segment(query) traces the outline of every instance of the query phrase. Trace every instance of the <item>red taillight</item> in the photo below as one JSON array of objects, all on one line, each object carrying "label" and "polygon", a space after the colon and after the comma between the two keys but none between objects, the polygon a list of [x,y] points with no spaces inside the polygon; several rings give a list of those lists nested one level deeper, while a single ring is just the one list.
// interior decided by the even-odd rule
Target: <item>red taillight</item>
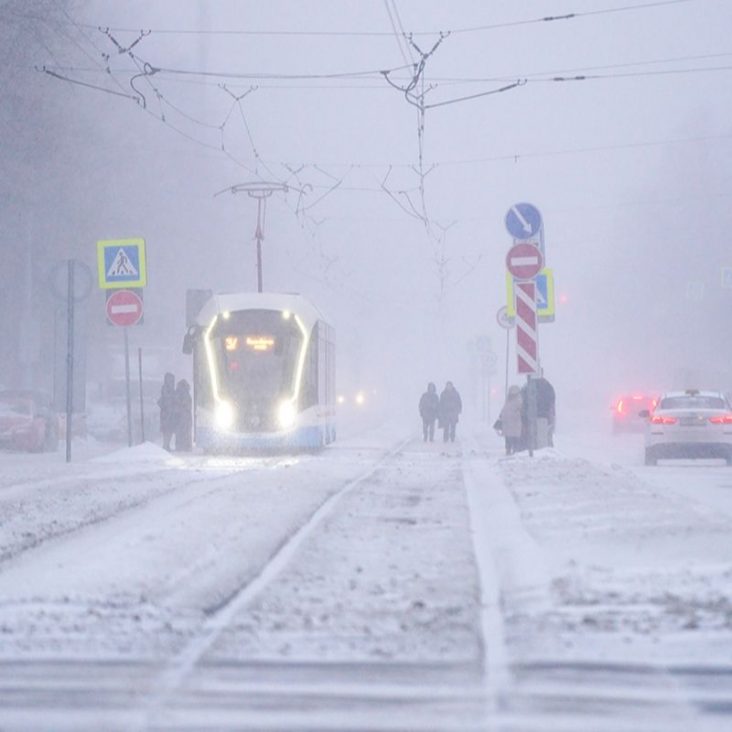
[{"label": "red taillight", "polygon": [[650,419],[651,424],[676,424],[679,420],[675,417],[666,416],[658,415],[653,415]]},{"label": "red taillight", "polygon": [[728,414],[726,415],[721,415],[708,418],[710,423],[715,424],[732,424],[732,414]]},{"label": "red taillight", "polygon": [[616,410],[618,414],[622,414],[623,412],[624,405],[623,400],[619,400],[616,406]]}]

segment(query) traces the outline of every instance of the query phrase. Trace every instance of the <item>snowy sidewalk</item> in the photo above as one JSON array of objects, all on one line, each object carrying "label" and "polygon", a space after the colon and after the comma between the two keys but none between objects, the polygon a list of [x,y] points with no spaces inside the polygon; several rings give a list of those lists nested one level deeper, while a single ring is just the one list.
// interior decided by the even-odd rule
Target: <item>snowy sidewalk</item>
[{"label": "snowy sidewalk", "polygon": [[483,629],[487,639],[487,685],[499,729],[544,730],[554,729],[643,730],[668,729],[727,730],[732,706],[732,564],[729,539],[732,529],[729,519],[644,483],[630,470],[566,456],[551,449],[504,458],[475,444],[465,470],[484,599]]}]

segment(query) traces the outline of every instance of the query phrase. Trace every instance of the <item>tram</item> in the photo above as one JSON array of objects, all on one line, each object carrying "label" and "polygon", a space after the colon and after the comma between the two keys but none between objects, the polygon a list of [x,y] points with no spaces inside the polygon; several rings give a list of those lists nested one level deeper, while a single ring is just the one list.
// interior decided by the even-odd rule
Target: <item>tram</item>
[{"label": "tram", "polygon": [[314,305],[302,296],[295,294],[256,293],[225,293],[212,296],[202,307],[185,337],[183,351],[193,355],[195,443],[206,452],[290,450],[316,450],[335,440],[335,352],[334,331]]}]

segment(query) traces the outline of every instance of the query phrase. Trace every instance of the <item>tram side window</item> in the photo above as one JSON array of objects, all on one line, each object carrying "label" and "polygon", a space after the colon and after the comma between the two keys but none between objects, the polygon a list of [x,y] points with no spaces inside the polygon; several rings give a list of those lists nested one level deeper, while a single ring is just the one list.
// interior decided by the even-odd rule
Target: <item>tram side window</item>
[{"label": "tram side window", "polygon": [[303,376],[302,391],[302,399],[301,408],[305,409],[318,403],[318,358],[319,342],[318,323],[314,327],[309,340]]}]

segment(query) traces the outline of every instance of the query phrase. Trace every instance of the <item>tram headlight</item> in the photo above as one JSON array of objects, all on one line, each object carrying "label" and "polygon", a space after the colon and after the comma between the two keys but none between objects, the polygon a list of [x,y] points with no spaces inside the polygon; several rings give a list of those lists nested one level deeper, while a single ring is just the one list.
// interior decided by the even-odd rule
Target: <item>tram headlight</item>
[{"label": "tram headlight", "polygon": [[279,424],[282,429],[289,429],[294,425],[296,417],[296,409],[294,404],[291,400],[286,400],[281,402],[278,408],[277,418]]},{"label": "tram headlight", "polygon": [[216,426],[220,429],[225,430],[231,428],[234,424],[236,416],[234,408],[229,402],[221,401],[216,405],[215,416]]}]

